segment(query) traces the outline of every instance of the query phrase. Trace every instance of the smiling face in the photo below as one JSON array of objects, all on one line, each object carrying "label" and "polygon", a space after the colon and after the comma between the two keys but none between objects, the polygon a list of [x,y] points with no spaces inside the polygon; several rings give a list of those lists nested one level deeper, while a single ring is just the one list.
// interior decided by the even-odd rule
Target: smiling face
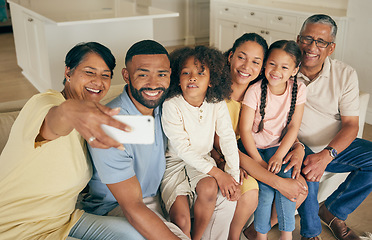
[{"label": "smiling face", "polygon": [[132,101],[140,112],[144,114],[151,114],[154,108],[160,105],[164,101],[170,82],[170,76],[171,72],[169,58],[164,54],[152,54],[150,55],[137,55],[133,56],[132,60],[127,63],[127,68],[123,69],[122,73],[124,80],[129,84],[128,93]]},{"label": "smiling face", "polygon": [[87,53],[84,57],[80,64],[76,66],[76,68],[71,70],[70,68],[66,67],[65,70],[65,76],[66,80],[64,92],[66,99],[75,99],[91,101],[97,102],[101,100],[106,94],[109,89],[111,82],[111,71],[104,61],[101,56],[95,53]]},{"label": "smiling face", "polygon": [[284,93],[286,88],[286,82],[293,76],[297,73],[299,68],[295,65],[294,57],[287,53],[281,49],[273,49],[269,55],[265,65],[265,75],[268,81],[268,85],[272,93],[279,95]]},{"label": "smiling face", "polygon": [[[335,43],[331,43],[325,48],[317,47],[314,40],[312,44],[308,45],[300,42],[298,36],[297,43],[298,43],[303,55],[301,71],[306,71],[313,75],[317,75],[322,69],[323,64],[327,56],[330,56],[334,51],[335,47]],[[305,26],[303,31],[301,32],[301,36],[306,37],[310,37],[316,40],[322,40],[328,42],[332,42],[333,40],[331,33],[332,27],[329,25],[318,23],[310,23]]]},{"label": "smiling face", "polygon": [[261,45],[256,42],[252,41],[247,41],[237,47],[234,53],[230,53],[229,57],[230,67],[233,84],[237,84],[248,85],[253,80],[257,78],[261,71],[263,63],[264,57],[264,51]]},{"label": "smiling face", "polygon": [[182,94],[186,101],[193,106],[197,107],[201,106],[205,98],[207,91],[210,86],[210,72],[208,67],[202,66],[200,62],[193,57],[189,57],[185,62],[181,70],[180,75],[180,85],[182,92]]}]

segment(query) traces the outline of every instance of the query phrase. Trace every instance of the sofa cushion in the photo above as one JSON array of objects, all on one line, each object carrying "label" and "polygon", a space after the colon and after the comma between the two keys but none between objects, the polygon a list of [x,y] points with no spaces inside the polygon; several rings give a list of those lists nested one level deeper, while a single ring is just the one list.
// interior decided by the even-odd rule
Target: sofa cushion
[{"label": "sofa cushion", "polygon": [[19,113],[19,111],[12,111],[14,112],[0,113],[0,155],[6,143],[12,126],[15,120]]}]

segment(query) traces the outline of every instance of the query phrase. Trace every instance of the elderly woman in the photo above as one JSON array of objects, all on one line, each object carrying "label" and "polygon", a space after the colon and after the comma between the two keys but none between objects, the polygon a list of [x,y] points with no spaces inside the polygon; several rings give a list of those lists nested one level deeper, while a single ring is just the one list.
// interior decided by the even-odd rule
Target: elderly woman
[{"label": "elderly woman", "polygon": [[117,114],[118,110],[105,107],[98,103],[105,95],[109,89],[114,68],[116,64],[115,59],[109,49],[98,43],[90,42],[77,45],[68,52],[65,62],[65,86],[62,92],[50,90],[32,97],[26,104],[20,113],[12,128],[9,139],[0,157],[0,239],[65,239],[69,236],[80,239],[105,239],[109,236],[120,239],[120,218],[106,217],[91,215],[74,208],[78,195],[91,178],[92,172],[90,161],[86,157],[86,148],[84,138],[88,140],[92,146],[102,148],[114,147],[122,149],[122,145],[109,137],[102,131],[100,124],[107,124],[125,130],[129,127],[115,120],[111,116]]}]

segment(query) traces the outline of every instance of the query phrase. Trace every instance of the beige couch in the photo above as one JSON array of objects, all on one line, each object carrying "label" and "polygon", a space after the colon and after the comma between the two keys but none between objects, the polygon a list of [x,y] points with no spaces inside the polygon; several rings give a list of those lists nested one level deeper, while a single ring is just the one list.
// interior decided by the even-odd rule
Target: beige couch
[{"label": "beige couch", "polygon": [[[11,127],[19,112],[27,100],[19,100],[17,101],[0,103],[0,153],[1,153],[6,143]],[[347,174],[339,174],[325,173],[321,180],[321,185],[320,183],[318,198],[320,202],[324,201],[338,186],[345,178]],[[369,98],[369,94],[364,93],[360,91],[360,126],[359,130],[358,137],[362,137],[363,130]],[[101,102],[104,104],[112,100],[121,93],[124,85],[115,85],[110,88],[108,93],[105,97]]]}]

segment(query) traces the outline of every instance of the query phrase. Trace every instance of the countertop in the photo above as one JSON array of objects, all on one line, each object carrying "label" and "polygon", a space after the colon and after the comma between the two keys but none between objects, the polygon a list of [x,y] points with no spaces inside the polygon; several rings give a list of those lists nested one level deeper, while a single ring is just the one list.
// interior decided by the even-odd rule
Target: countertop
[{"label": "countertop", "polygon": [[160,18],[175,17],[179,16],[179,13],[152,7],[143,6],[136,4],[132,1],[128,0],[81,0],[77,1],[73,0],[67,0],[63,1],[57,0],[8,0],[8,3],[17,5],[27,12],[47,22],[62,26],[65,25],[69,25],[85,23],[97,23],[118,21],[137,20]]},{"label": "countertop", "polygon": [[214,0],[217,2],[224,2],[233,3],[239,5],[254,6],[258,6],[271,9],[280,9],[298,12],[303,12],[312,14],[315,13],[322,13],[327,14],[333,16],[342,17],[346,17],[347,11],[346,9],[338,8],[334,8],[322,6],[309,5],[305,4],[288,2],[284,0],[283,1],[279,0]]}]

